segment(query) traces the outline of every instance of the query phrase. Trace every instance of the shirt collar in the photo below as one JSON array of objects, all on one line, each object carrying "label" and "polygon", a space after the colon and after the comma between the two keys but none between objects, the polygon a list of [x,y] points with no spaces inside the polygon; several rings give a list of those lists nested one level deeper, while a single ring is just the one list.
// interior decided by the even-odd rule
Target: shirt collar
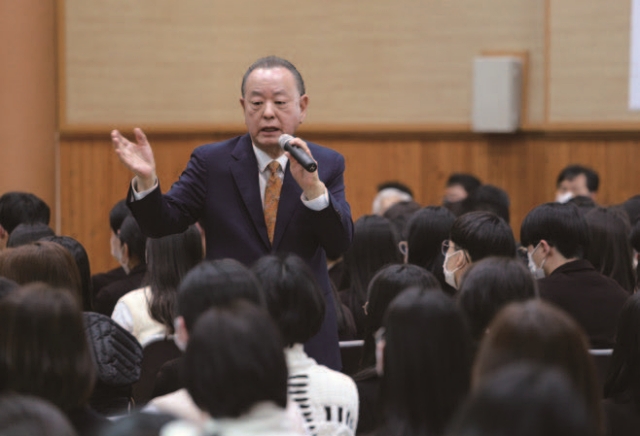
[{"label": "shirt collar", "polygon": [[[260,173],[263,173],[266,169],[269,163],[274,160],[265,152],[257,147],[253,143],[252,145],[257,161]],[[283,172],[286,167],[288,160],[286,155],[283,154],[275,160],[280,163]]]}]

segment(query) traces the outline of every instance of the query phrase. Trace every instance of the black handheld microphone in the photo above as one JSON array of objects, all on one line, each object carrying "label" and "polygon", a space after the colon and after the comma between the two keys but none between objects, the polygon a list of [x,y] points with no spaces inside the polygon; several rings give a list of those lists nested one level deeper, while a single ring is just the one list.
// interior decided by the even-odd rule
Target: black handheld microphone
[{"label": "black handheld microphone", "polygon": [[304,150],[296,146],[291,144],[290,141],[295,138],[288,134],[282,134],[279,138],[279,143],[282,149],[290,153],[291,156],[299,163],[304,167],[306,171],[313,172],[317,170],[317,164],[312,157],[307,154]]}]

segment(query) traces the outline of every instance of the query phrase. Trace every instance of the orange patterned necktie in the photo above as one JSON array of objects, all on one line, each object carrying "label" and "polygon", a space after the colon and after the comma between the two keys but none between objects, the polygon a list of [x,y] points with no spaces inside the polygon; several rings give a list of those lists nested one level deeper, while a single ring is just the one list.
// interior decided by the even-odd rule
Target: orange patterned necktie
[{"label": "orange patterned necktie", "polygon": [[265,192],[264,209],[265,221],[270,242],[273,242],[277,212],[282,185],[282,181],[278,175],[278,170],[280,169],[280,165],[277,161],[273,161],[267,166],[272,173],[267,181]]}]

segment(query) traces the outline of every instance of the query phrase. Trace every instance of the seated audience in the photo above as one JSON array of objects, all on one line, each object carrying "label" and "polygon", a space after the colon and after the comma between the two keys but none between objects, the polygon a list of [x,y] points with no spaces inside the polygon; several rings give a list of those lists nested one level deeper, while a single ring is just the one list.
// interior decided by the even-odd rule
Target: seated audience
[{"label": "seated audience", "polygon": [[[284,344],[274,323],[263,310],[246,301],[238,301],[224,308],[211,308],[197,319],[190,337],[185,356],[185,381],[188,392],[200,409],[209,414],[212,419],[206,426],[208,433],[223,436],[241,435],[245,436],[272,435],[286,436],[299,435],[286,411],[287,399],[288,371],[283,350]],[[326,415],[340,412],[336,410],[327,410]]]},{"label": "seated audience", "polygon": [[12,231],[7,241],[6,248],[12,248],[16,247],[40,240],[46,237],[50,237],[55,236],[55,233],[48,225],[40,223],[34,224],[20,224]]},{"label": "seated audience", "polygon": [[413,201],[413,193],[411,189],[403,183],[397,182],[384,182],[377,186],[377,193],[373,201],[371,214],[376,215],[383,215],[390,207],[399,202],[408,202]]},{"label": "seated audience", "polygon": [[91,278],[90,262],[86,251],[80,242],[73,238],[68,236],[52,236],[43,238],[40,240],[54,242],[67,249],[74,259],[80,275],[83,300],[83,311],[89,312],[94,310],[93,305],[93,292]]},{"label": "seated audience", "polygon": [[371,279],[380,268],[389,264],[401,263],[402,259],[398,246],[398,237],[390,221],[386,218],[375,215],[366,215],[356,221],[354,227],[354,235],[351,247],[344,255],[345,271],[343,278],[343,283],[349,282],[349,287],[340,289],[340,299],[349,309],[353,315],[356,325],[358,339],[362,339],[364,334],[364,316],[363,306],[366,301],[367,288]]},{"label": "seated audience", "polygon": [[633,264],[633,252],[629,241],[630,227],[625,215],[621,217],[621,212],[611,208],[596,207],[584,215],[589,233],[589,243],[585,251],[585,259],[589,261],[598,272],[613,279],[624,289],[630,293],[634,292],[636,279]]},{"label": "seated audience", "polygon": [[595,200],[599,186],[599,176],[593,169],[579,165],[569,165],[562,170],[558,176],[556,182],[556,203],[565,203],[574,197],[581,196],[589,197]]},{"label": "seated audience", "polygon": [[107,285],[106,283],[96,294],[95,299],[95,310],[99,313],[109,316],[111,316],[118,300],[129,292],[136,289],[140,288],[143,280],[147,272],[146,253],[146,246],[147,238],[143,234],[137,222],[132,216],[128,216],[124,220],[121,225],[116,238],[119,241],[114,245],[121,268],[124,273],[122,277],[116,279],[114,274]]},{"label": "seated audience", "polygon": [[512,258],[490,257],[473,264],[465,275],[457,296],[457,304],[468,317],[473,337],[476,342],[480,341],[490,323],[498,311],[509,303],[519,301],[524,301],[538,296],[536,283],[528,269],[519,260]]},{"label": "seated audience", "polygon": [[82,285],[79,271],[74,259],[67,249],[56,243],[48,241],[38,241],[23,246],[3,251],[0,255],[0,276],[14,281],[20,285],[36,282],[42,282],[54,287],[64,288],[71,291],[82,308]]},{"label": "seated audience", "polygon": [[376,366],[383,373],[381,397],[383,402],[382,425],[377,435],[442,435],[456,410],[468,393],[472,354],[470,333],[463,315],[448,296],[441,292],[412,288],[398,296],[389,307],[384,325],[385,329],[378,332],[377,354],[383,356]]},{"label": "seated audience", "polygon": [[40,223],[45,225],[49,225],[50,217],[50,209],[48,205],[34,194],[21,192],[8,192],[0,196],[0,250],[6,247],[9,236],[18,225],[23,224],[33,224]]},{"label": "seated audience", "polygon": [[[127,206],[125,200],[121,200],[112,207],[109,214],[110,234],[110,252],[112,257],[119,263],[120,263],[121,243],[118,237],[121,226],[126,217],[130,216],[131,212]],[[126,277],[126,273],[121,265],[104,273],[93,274],[92,279],[92,285],[96,295],[104,287],[108,285],[113,281],[122,279]]]},{"label": "seated audience", "polygon": [[629,298],[622,309],[618,323],[615,343],[607,377],[604,387],[604,408],[607,420],[608,435],[615,436],[637,435],[640,424],[640,294],[636,293]]},{"label": "seated audience", "polygon": [[525,218],[521,227],[521,237],[522,245],[527,248],[529,255],[529,268],[538,280],[540,297],[556,305],[566,311],[578,322],[588,335],[592,348],[611,348],[614,342],[615,326],[621,309],[628,296],[628,292],[612,279],[604,276],[595,270],[589,261],[584,259],[589,240],[588,228],[585,219],[579,212],[576,206],[568,204],[548,203],[534,208]]},{"label": "seated audience", "polygon": [[392,223],[397,234],[399,236],[403,235],[407,224],[415,212],[416,212],[422,208],[416,201],[403,201],[395,204],[388,209],[383,215],[386,218]]},{"label": "seated audience", "polygon": [[6,436],[76,436],[77,434],[73,427],[61,411],[50,403],[40,398],[30,396],[13,394],[0,395],[0,435]]},{"label": "seated audience", "polygon": [[510,221],[510,214],[509,210],[510,206],[510,200],[506,191],[496,186],[487,184],[479,187],[472,192],[464,201],[463,209],[466,211],[484,211],[491,212],[499,216],[508,224]]},{"label": "seated audience", "polygon": [[473,175],[464,173],[452,173],[447,181],[444,193],[442,205],[451,211],[455,216],[459,216],[463,214],[463,201],[472,193],[481,186],[481,181]]},{"label": "seated audience", "polygon": [[459,288],[463,275],[473,263],[490,256],[501,256],[514,258],[516,254],[516,245],[511,228],[503,219],[490,212],[477,211],[465,214],[456,219],[452,226],[449,239],[442,244],[442,251],[445,258],[443,262],[443,269],[446,282],[455,289]]},{"label": "seated audience", "polygon": [[[259,283],[252,272],[242,264],[232,259],[223,259],[214,261],[204,261],[192,269],[184,278],[178,287],[176,305],[175,333],[174,340],[181,350],[185,350],[194,326],[199,316],[212,307],[222,307],[240,299],[249,301],[261,307],[265,307],[264,298]],[[154,390],[154,398],[145,410],[173,414],[181,418],[196,422],[204,422],[207,418],[195,405],[186,390],[180,372],[184,358],[180,357],[163,365],[158,376]]]},{"label": "seated audience", "polygon": [[455,289],[446,283],[443,270],[444,256],[441,249],[443,241],[449,238],[451,229],[456,218],[448,209],[438,206],[430,206],[417,211],[408,222],[405,235],[406,241],[406,263],[417,265],[426,269],[435,275],[444,291],[451,295],[455,294]]},{"label": "seated audience", "polygon": [[319,364],[305,353],[303,345],[319,331],[325,314],[325,303],[321,288],[317,283],[312,272],[301,258],[292,254],[277,256],[266,256],[258,260],[252,269],[262,286],[268,311],[275,322],[285,343],[285,354],[289,375],[289,396],[298,406],[305,422],[305,428],[309,434],[324,435],[355,435],[358,419],[358,393],[354,382],[350,377]]},{"label": "seated audience", "polygon": [[597,434],[590,424],[586,406],[565,373],[551,368],[530,364],[522,363],[508,366],[485,380],[476,389],[457,414],[453,424],[447,434],[451,436],[587,436],[593,436]]},{"label": "seated audience", "polygon": [[514,363],[529,362],[553,367],[562,371],[567,375],[586,404],[591,426],[601,435],[602,426],[601,394],[596,376],[594,363],[588,351],[588,341],[579,325],[563,311],[549,304],[539,300],[531,300],[523,303],[512,303],[500,311],[491,323],[482,341],[474,363],[473,376],[473,386],[480,386],[490,377]]},{"label": "seated audience", "polygon": [[22,394],[34,395],[50,401],[63,411],[80,436],[92,435],[108,421],[90,409],[87,404],[94,385],[95,369],[85,334],[81,309],[71,293],[65,289],[58,289],[42,284],[32,284],[0,300],[0,356],[3,360],[0,365],[7,371],[7,390]]},{"label": "seated audience", "polygon": [[163,339],[174,334],[174,327],[176,290],[181,280],[189,270],[203,260],[203,254],[200,234],[195,226],[190,226],[185,232],[156,239],[148,238],[146,248],[148,270],[145,282],[147,286],[130,292],[118,300],[111,317],[133,335],[144,346],[153,341]]},{"label": "seated audience", "polygon": [[376,361],[376,352],[375,333],[382,327],[384,316],[390,303],[403,291],[411,287],[440,291],[437,279],[430,273],[424,269],[415,265],[401,264],[403,265],[390,265],[381,269],[372,279],[369,286],[366,306],[365,329],[363,352],[361,360],[361,371],[354,375],[360,400],[360,411],[358,425],[358,434],[365,434],[371,432],[379,425],[381,409],[379,397],[380,383],[381,378],[375,369]]}]

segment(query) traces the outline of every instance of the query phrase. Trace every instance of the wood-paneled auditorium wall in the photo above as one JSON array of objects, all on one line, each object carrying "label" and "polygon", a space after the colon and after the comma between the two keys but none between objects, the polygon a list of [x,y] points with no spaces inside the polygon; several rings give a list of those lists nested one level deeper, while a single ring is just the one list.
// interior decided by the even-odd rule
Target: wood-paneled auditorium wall
[{"label": "wood-paneled auditorium wall", "polygon": [[[612,205],[640,192],[640,173],[634,168],[640,157],[640,140],[635,137],[638,115],[627,113],[618,81],[608,101],[595,87],[601,81],[626,79],[624,65],[629,46],[619,27],[625,8],[611,8],[594,15],[600,19],[595,29],[592,15],[580,14],[586,26],[569,26],[567,20],[579,6],[597,10],[597,0],[530,0],[519,2],[500,0],[472,3],[462,0],[419,2],[404,0],[392,3],[377,1],[297,3],[294,9],[284,0],[271,1],[268,10],[253,0],[234,2],[187,0],[178,4],[168,0],[104,1],[59,0],[60,10],[60,201],[61,232],[78,238],[88,250],[94,272],[115,266],[109,255],[108,211],[126,193],[130,177],[113,153],[107,132],[116,126],[127,131],[135,124],[149,130],[162,185],[166,190],[179,176],[195,146],[242,133],[242,118],[237,101],[240,76],[249,62],[266,53],[277,53],[292,59],[304,73],[311,98],[311,112],[299,135],[338,150],[347,158],[346,186],[355,219],[369,211],[377,183],[394,178],[411,186],[422,204],[439,204],[446,177],[453,171],[469,172],[510,192],[512,225],[517,238],[522,217],[535,205],[553,199],[556,174],[568,163],[583,163],[597,169],[602,179],[599,202]],[[514,135],[480,135],[469,132],[472,57],[485,52],[526,52],[528,59],[525,111],[522,131]],[[594,32],[606,33],[610,41],[626,41],[617,49],[596,47],[608,55],[613,67],[605,71],[589,59],[589,69],[581,68],[580,48],[593,38]],[[572,79],[575,75],[589,87],[583,100]],[[249,9],[260,19],[246,16]]]}]

